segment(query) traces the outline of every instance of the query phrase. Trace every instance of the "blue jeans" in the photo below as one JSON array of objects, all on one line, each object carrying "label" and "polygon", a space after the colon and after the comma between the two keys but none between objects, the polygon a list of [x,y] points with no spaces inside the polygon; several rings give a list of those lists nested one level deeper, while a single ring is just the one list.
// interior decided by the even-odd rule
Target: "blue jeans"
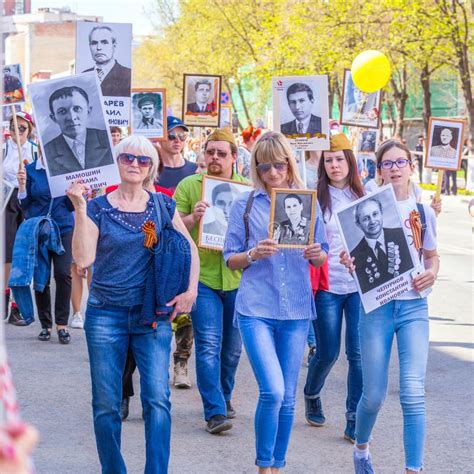
[{"label": "blue jeans", "polygon": [[103,474],[126,474],[126,467],[120,450],[122,425],[120,413],[120,406],[122,398],[122,377],[129,345],[132,347],[140,374],[141,390],[141,399],[144,412],[146,448],[145,474],[162,474],[167,472],[170,449],[171,421],[171,410],[169,384],[169,362],[172,332],[170,322],[166,320],[159,321],[155,330],[138,322],[141,316],[141,306],[124,307],[105,304],[90,295],[87,308],[85,328],[90,362],[94,427],[98,452]]},{"label": "blue jeans", "polygon": [[310,324],[309,326],[307,338],[307,344],[310,348],[316,346],[316,337],[314,328],[313,324]]},{"label": "blue jeans", "polygon": [[270,467],[281,468],[285,466],[285,459],[293,424],[295,400],[298,377],[305,348],[310,320],[279,320],[244,316],[239,314],[238,319],[242,340],[258,384],[260,393],[255,418],[256,450],[256,465],[260,467]]},{"label": "blue jeans", "polygon": [[338,358],[340,351],[343,314],[345,316],[346,326],[345,340],[346,354],[348,365],[346,409],[346,419],[354,421],[357,406],[362,392],[362,378],[361,355],[359,339],[359,320],[362,306],[358,292],[340,295],[324,291],[317,291],[315,299],[318,318],[313,323],[315,328],[317,344],[316,354],[312,359],[309,366],[306,383],[304,390],[305,396],[309,398],[315,398],[319,397],[327,376]]},{"label": "blue jeans", "polygon": [[362,396],[357,408],[356,427],[356,441],[359,445],[368,443],[379,411],[383,404],[387,391],[389,365],[393,336],[397,335],[397,342],[400,367],[400,398],[404,423],[404,441],[406,464],[407,469],[420,470],[423,465],[425,434],[425,411],[424,386],[428,354],[429,336],[428,308],[426,298],[411,300],[395,300],[367,314],[362,311],[360,326],[360,333],[364,384]]},{"label": "blue jeans", "polygon": [[197,385],[204,405],[204,416],[206,421],[216,415],[227,415],[226,401],[230,401],[235,381],[235,376],[240,357],[242,345],[239,330],[233,326],[234,307],[237,290],[227,291],[215,290],[199,282],[196,308],[191,314],[195,343]]}]

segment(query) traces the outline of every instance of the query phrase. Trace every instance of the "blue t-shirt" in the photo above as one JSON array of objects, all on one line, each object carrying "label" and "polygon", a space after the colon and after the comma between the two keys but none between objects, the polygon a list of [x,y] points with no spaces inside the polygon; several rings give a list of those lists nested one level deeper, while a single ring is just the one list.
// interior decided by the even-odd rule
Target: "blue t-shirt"
[{"label": "blue t-shirt", "polygon": [[[142,304],[144,296],[147,275],[152,263],[153,253],[144,246],[145,235],[141,229],[143,224],[149,220],[154,221],[157,235],[159,231],[157,213],[151,193],[144,212],[124,212],[112,207],[106,196],[101,196],[90,201],[87,205],[87,214],[99,229],[99,235],[90,291],[90,295],[104,303],[121,306],[133,306]],[[163,198],[172,219],[175,211],[175,200],[163,194]]]}]

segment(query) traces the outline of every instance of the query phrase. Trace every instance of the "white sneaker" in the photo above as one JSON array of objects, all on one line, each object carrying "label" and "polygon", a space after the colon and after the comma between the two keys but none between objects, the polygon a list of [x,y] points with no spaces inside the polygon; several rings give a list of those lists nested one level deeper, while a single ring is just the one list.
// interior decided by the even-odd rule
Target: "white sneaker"
[{"label": "white sneaker", "polygon": [[71,328],[79,329],[83,329],[84,325],[83,317],[82,316],[80,312],[76,312],[72,317],[71,325],[70,323]]}]

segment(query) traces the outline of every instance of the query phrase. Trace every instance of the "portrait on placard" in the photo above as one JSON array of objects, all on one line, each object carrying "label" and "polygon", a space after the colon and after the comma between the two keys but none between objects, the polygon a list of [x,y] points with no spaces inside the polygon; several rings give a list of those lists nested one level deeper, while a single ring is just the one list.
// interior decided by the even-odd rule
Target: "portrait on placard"
[{"label": "portrait on placard", "polygon": [[10,105],[22,103],[25,101],[25,94],[21,72],[20,64],[13,64],[11,65],[7,65],[3,67],[3,98],[2,105]]},{"label": "portrait on placard", "polygon": [[94,71],[74,76],[34,83],[29,86],[29,91],[34,113],[35,120],[45,160],[50,188],[53,197],[64,195],[71,181],[80,178],[93,189],[119,183],[118,169],[112,151],[112,143],[108,126],[105,119],[98,81]]},{"label": "portrait on placard", "polygon": [[411,290],[411,278],[410,273],[415,267],[410,251],[402,220],[398,208],[392,185],[382,187],[376,191],[357,200],[336,213],[338,223],[344,245],[350,256],[354,258],[355,271],[354,275],[365,311],[368,312]]},{"label": "portrait on placard", "polygon": [[282,133],[289,139],[292,147],[298,150],[323,150],[329,148],[329,117],[328,94],[328,83],[327,76],[289,76],[287,77],[276,77],[272,78],[273,102],[273,129]]},{"label": "portrait on placard", "polygon": [[425,166],[429,168],[434,168],[446,170],[455,170],[460,169],[462,150],[462,146],[464,139],[464,133],[465,121],[453,119],[435,118],[431,117],[429,123],[426,158]]},{"label": "portrait on placard", "polygon": [[313,243],[316,214],[316,209],[317,197],[315,191],[296,189],[273,189],[271,199],[270,226],[270,233],[269,238],[277,241],[279,247],[290,248],[303,248],[312,243]]},{"label": "portrait on placard", "polygon": [[208,175],[203,175],[202,200],[210,204],[200,222],[199,235],[199,246],[217,250],[222,250],[227,229],[230,210],[235,199],[241,194],[251,190],[250,185],[226,179],[212,177]]},{"label": "portrait on placard", "polygon": [[6,180],[6,179],[2,178],[2,199],[0,209],[0,214],[3,214],[3,212],[15,188],[13,184]]},{"label": "portrait on placard", "polygon": [[132,119],[131,128],[132,134],[138,134],[159,141],[165,139],[166,131],[166,96],[165,89],[134,89],[131,96],[132,108]]},{"label": "portrait on placard", "polygon": [[220,120],[219,125],[220,128],[228,128],[232,126],[232,110],[230,106],[226,105],[222,105],[221,108]]},{"label": "portrait on placard", "polygon": [[129,125],[131,85],[131,71],[132,25],[127,23],[99,23],[79,21],[76,28],[76,73],[93,72],[97,75],[104,100],[106,115],[109,125],[124,127]]},{"label": "portrait on placard", "polygon": [[220,102],[221,90],[221,76],[213,75],[184,74],[183,81],[183,100],[182,109],[183,121],[187,126],[208,127],[219,127],[220,121],[221,106]]},{"label": "portrait on placard", "polygon": [[368,128],[379,128],[381,95],[381,91],[377,91],[372,93],[365,93],[356,87],[352,79],[350,70],[345,70],[344,74],[343,91],[341,108],[341,118],[340,123],[344,125]]},{"label": "portrait on placard", "polygon": [[358,135],[358,140],[357,149],[359,153],[375,153],[377,140],[377,130],[361,130]]}]

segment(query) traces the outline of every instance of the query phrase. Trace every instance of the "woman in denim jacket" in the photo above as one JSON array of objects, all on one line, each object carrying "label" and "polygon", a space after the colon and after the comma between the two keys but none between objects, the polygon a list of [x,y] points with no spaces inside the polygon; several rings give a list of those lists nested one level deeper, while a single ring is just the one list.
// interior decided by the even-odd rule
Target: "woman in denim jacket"
[{"label": "woman in denim jacket", "polygon": [[150,233],[143,231],[154,226],[157,235],[160,231],[160,222],[151,193],[143,189],[144,180],[155,175],[158,165],[157,151],[146,138],[132,135],[121,141],[115,148],[121,180],[117,190],[86,203],[83,196],[87,187],[78,181],[67,192],[75,207],[76,223],[73,238],[73,253],[75,262],[84,269],[94,264],[86,315],[85,329],[89,354],[92,385],[94,426],[99,457],[104,473],[124,474],[126,468],[120,449],[121,427],[120,407],[122,394],[122,376],[129,346],[132,348],[141,377],[141,395],[145,423],[146,455],[145,474],[167,473],[170,448],[171,416],[170,395],[168,383],[169,360],[171,345],[171,321],[177,314],[190,311],[196,297],[199,266],[197,250],[178,214],[173,199],[162,195],[175,228],[185,236],[191,247],[191,270],[188,290],[167,303],[173,309],[169,317],[160,318],[152,325],[143,324],[141,312],[147,275],[153,263],[153,254],[149,244]]},{"label": "woman in denim jacket", "polygon": [[256,464],[260,473],[273,474],[286,465],[285,458],[293,423],[296,387],[310,322],[316,316],[310,281],[308,260],[317,268],[325,262],[328,249],[325,239],[324,225],[320,217],[316,217],[314,242],[303,249],[279,249],[275,241],[268,238],[270,207],[270,196],[272,188],[304,188],[289,142],[281,133],[267,132],[255,143],[251,158],[251,174],[255,189],[249,216],[249,238],[247,243],[244,216],[249,196],[247,192],[232,205],[223,253],[226,263],[232,270],[244,269],[240,286],[236,299],[235,319],[239,326],[243,342],[260,389],[260,394],[255,419],[256,443]]}]

